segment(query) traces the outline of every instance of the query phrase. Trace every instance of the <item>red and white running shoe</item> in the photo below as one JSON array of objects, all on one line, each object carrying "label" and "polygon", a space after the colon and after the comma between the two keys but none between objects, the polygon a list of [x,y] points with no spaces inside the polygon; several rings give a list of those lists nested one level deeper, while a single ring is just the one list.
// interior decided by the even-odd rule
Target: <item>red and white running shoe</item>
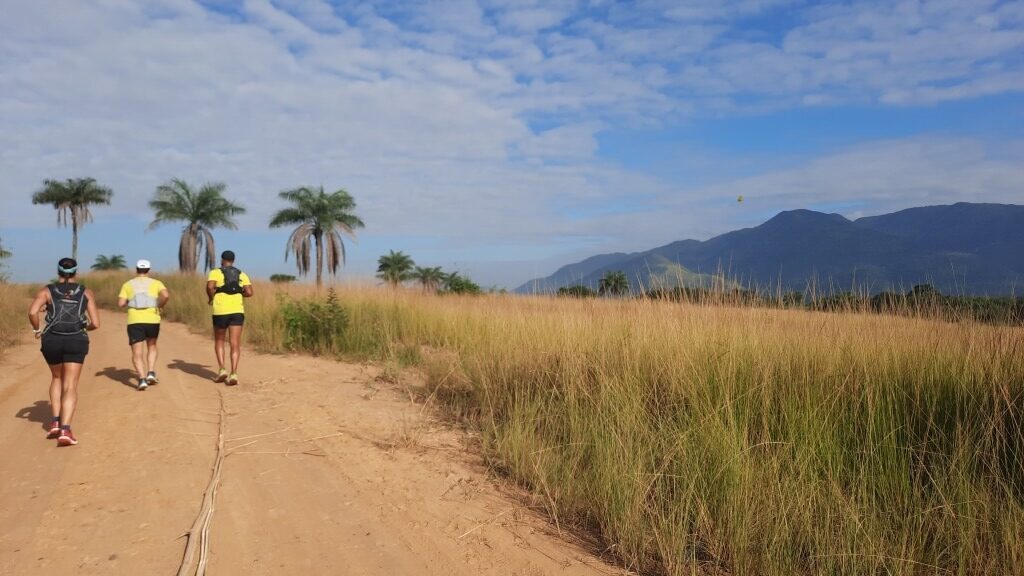
[{"label": "red and white running shoe", "polygon": [[58,446],[70,446],[77,445],[78,442],[71,430],[68,428],[62,428],[59,436],[57,440]]},{"label": "red and white running shoe", "polygon": [[52,439],[56,438],[60,435],[61,429],[59,420],[54,420],[51,424],[47,437],[47,439]]}]

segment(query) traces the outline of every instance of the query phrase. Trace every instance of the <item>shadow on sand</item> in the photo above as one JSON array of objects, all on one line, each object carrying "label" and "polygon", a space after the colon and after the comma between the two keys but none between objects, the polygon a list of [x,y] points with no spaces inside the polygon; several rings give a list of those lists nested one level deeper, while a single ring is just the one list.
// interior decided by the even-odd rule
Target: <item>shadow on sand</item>
[{"label": "shadow on sand", "polygon": [[187,374],[209,380],[213,380],[217,375],[214,371],[207,366],[193,363],[186,362],[180,359],[174,359],[167,367],[172,370],[179,370]]},{"label": "shadow on sand", "polygon": [[14,417],[24,419],[30,422],[34,422],[39,423],[44,430],[48,430],[52,416],[49,402],[44,400],[38,400],[33,405],[21,409],[17,411]]},{"label": "shadow on sand", "polygon": [[107,367],[96,373],[95,376],[103,376],[109,379],[134,389],[136,386],[135,381],[137,377],[135,371],[130,369],[110,367]]}]

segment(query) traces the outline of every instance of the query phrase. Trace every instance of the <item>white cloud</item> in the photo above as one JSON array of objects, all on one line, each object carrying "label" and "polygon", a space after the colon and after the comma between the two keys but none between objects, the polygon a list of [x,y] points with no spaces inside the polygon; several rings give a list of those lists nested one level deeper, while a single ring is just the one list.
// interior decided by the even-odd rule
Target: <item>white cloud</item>
[{"label": "white cloud", "polygon": [[[777,1],[698,2],[638,1],[627,9],[620,3],[444,0],[334,4],[321,0],[207,1],[213,12],[190,0],[140,2],[5,2],[0,23],[0,199],[5,224],[51,226],[52,213],[28,205],[27,196],[45,178],[91,175],[115,188],[117,212],[142,217],[153,187],[174,175],[193,181],[221,180],[251,208],[243,226],[260,229],[277,206],[276,191],[306,183],[351,189],[373,233],[436,236],[455,246],[472,237],[487,244],[548,244],[559,238],[584,238],[615,244],[688,234],[686,230],[720,231],[736,220],[716,207],[716,198],[742,193],[769,207],[858,197],[887,207],[886,194],[933,201],[985,191],[978,198],[1000,197],[1024,178],[1012,165],[1021,158],[994,157],[982,144],[902,142],[811,161],[795,172],[776,171],[718,187],[683,190],[648,176],[616,168],[598,156],[598,133],[617,126],[666,126],[696,116],[775,107],[870,102],[909,105],[1024,90],[1021,57],[1024,16],[1020,2],[880,3],[834,4],[802,11],[792,28],[758,36],[739,30],[744,19],[794,7]],[[590,203],[617,207],[607,212],[578,209]]]}]

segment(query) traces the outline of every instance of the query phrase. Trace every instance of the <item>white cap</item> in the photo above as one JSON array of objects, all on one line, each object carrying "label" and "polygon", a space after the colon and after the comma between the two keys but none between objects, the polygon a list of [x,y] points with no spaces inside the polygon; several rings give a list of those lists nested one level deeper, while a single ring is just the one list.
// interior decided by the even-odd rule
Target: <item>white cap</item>
[{"label": "white cap", "polygon": [[137,261],[136,266],[137,269],[147,269],[147,270],[151,268],[151,262],[145,259],[141,259]]}]

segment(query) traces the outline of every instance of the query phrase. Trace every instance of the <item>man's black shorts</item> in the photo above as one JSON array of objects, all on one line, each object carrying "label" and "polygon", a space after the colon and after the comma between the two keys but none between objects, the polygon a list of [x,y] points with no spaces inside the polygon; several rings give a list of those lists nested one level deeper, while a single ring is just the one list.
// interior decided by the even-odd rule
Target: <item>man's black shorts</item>
[{"label": "man's black shorts", "polygon": [[84,364],[85,358],[89,351],[89,338],[85,334],[68,336],[44,334],[41,339],[41,351],[48,365],[56,365],[64,363],[71,363]]},{"label": "man's black shorts", "polygon": [[230,326],[244,326],[244,313],[232,313],[234,314],[216,315],[212,316],[214,329],[226,329]]},{"label": "man's black shorts", "polygon": [[160,324],[156,323],[136,323],[127,325],[127,332],[129,340],[129,344],[132,345],[150,339],[155,339],[159,337],[160,328]]}]

